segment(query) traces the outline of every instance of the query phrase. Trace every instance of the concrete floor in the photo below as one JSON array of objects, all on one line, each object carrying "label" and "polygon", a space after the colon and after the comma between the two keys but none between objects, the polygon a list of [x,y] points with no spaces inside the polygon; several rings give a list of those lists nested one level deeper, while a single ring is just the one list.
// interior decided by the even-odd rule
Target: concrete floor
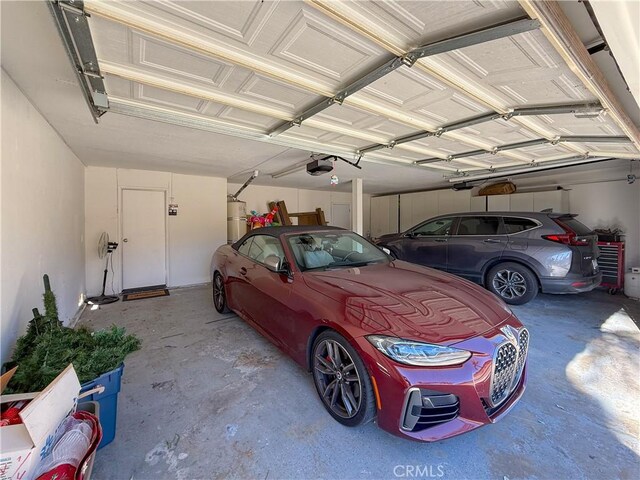
[{"label": "concrete floor", "polygon": [[127,359],[119,405],[117,439],[98,453],[93,479],[184,479],[201,478],[276,479],[329,478],[491,478],[499,480],[521,478],[640,478],[639,409],[640,334],[637,325],[640,314],[639,303],[599,291],[579,296],[541,296],[526,306],[513,309],[531,332],[528,388],[520,404],[502,421],[456,438],[432,444],[414,443],[388,434],[373,424],[353,429],[341,426],[326,413],[317,397],[310,376],[235,315],[218,315],[211,303],[210,286],[173,290],[170,297],[116,303],[84,314],[81,322],[94,328],[120,324],[143,339],[143,348]]}]

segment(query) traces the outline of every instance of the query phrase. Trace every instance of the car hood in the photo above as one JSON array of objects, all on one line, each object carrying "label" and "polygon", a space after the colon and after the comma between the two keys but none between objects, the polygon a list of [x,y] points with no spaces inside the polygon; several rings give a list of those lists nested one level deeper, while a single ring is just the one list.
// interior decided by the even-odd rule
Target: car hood
[{"label": "car hood", "polygon": [[375,265],[358,268],[340,269],[304,273],[304,280],[310,288],[341,303],[362,319],[360,328],[371,333],[381,333],[426,342],[450,345],[484,333],[498,325],[512,315],[510,308],[491,293],[472,283],[450,274],[400,261],[394,261],[387,264]]},{"label": "car hood", "polygon": [[393,234],[386,234],[381,236],[376,239],[378,241],[375,243],[382,243],[387,241],[391,241],[401,236],[401,234],[395,233]]}]

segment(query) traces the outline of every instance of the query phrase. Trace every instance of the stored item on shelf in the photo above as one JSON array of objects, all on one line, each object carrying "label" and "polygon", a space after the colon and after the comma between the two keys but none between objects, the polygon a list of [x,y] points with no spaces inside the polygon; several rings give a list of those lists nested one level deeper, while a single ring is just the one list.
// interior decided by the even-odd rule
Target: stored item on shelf
[{"label": "stored item on shelf", "polygon": [[598,242],[621,242],[624,234],[620,229],[596,229],[594,230],[598,237]]},{"label": "stored item on shelf", "polygon": [[511,182],[500,182],[481,188],[478,193],[478,196],[503,195],[507,194],[511,194],[516,192],[516,185]]}]

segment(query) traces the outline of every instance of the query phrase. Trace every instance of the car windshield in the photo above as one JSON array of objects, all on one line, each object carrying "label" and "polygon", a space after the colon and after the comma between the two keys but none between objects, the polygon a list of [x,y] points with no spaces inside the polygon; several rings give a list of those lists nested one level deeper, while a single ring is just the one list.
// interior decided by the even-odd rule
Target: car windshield
[{"label": "car windshield", "polygon": [[302,271],[357,267],[378,263],[384,263],[389,261],[389,257],[377,247],[358,235],[348,231],[318,231],[288,236],[288,242],[295,257],[297,264]]}]

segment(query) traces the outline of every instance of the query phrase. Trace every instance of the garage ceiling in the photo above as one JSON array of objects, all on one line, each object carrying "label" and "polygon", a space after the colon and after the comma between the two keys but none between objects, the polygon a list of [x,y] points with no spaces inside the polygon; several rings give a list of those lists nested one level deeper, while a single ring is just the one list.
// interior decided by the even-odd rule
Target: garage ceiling
[{"label": "garage ceiling", "polygon": [[[530,4],[507,1],[441,2],[337,2],[313,1],[175,2],[109,2],[95,0],[83,2],[110,105],[96,128],[88,115],[74,129],[59,111],[47,117],[86,164],[218,174],[237,181],[255,167],[263,172],[257,183],[314,188],[328,184],[326,177],[312,178],[301,172],[274,179],[268,176],[305,162],[310,153],[337,153],[354,162],[361,158],[361,172],[342,162],[337,173],[344,179],[362,176],[368,193],[421,188],[502,168],[511,169],[591,157],[638,158],[638,129],[576,67],[545,20]],[[499,25],[539,17],[543,27],[487,41],[423,58],[409,66],[405,54],[419,47]],[[405,64],[343,99],[339,98],[323,110],[291,127],[307,109],[334,97],[346,87],[395,56],[405,57]],[[568,106],[579,113],[556,113],[547,107]],[[27,16],[33,26],[42,11]],[[597,116],[583,114],[599,110],[601,104],[605,111]],[[521,115],[521,108],[544,107]],[[60,58],[60,44],[51,46]],[[34,79],[25,81],[35,90]]]}]

